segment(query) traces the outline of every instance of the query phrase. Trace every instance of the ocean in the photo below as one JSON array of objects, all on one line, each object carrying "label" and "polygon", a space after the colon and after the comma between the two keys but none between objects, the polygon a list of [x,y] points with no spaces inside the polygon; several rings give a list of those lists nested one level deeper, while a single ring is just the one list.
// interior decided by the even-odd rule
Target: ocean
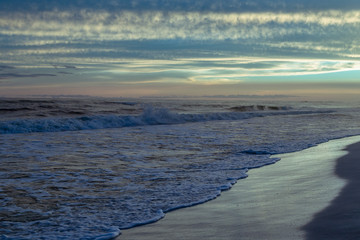
[{"label": "ocean", "polygon": [[121,233],[121,229],[125,229],[159,220],[169,211],[202,203],[215,198],[234,184],[247,176],[247,170],[275,163],[278,159],[271,157],[276,154],[298,151],[332,139],[360,135],[360,103],[304,101],[283,97],[278,99],[272,98],[159,98],[139,99],[76,97],[45,97],[24,99],[0,98],[0,239],[111,239]]}]

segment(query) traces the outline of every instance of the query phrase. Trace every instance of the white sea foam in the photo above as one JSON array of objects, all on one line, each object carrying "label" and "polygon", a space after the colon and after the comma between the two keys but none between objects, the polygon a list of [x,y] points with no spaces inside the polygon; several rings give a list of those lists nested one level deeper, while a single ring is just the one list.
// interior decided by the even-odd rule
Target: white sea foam
[{"label": "white sea foam", "polygon": [[94,240],[109,240],[113,239],[121,234],[120,228],[119,230],[117,227],[114,227],[113,232],[106,233],[101,235],[97,236],[94,237]]}]

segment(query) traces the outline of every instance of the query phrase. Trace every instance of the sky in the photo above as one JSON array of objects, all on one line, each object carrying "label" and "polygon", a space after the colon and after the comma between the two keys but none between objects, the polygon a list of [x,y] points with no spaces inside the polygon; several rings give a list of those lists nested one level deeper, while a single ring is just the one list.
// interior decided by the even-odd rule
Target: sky
[{"label": "sky", "polygon": [[0,96],[61,95],[87,95],[117,97],[163,96],[258,95],[287,95],[315,97],[341,97],[356,98],[360,93],[360,1],[356,0],[250,0],[70,0],[0,0]]}]

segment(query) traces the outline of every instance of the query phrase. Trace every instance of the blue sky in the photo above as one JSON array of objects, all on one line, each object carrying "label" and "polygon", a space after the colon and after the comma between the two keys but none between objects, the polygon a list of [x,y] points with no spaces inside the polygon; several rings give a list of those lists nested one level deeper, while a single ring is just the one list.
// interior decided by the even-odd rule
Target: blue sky
[{"label": "blue sky", "polygon": [[40,1],[0,0],[0,96],[75,94],[124,97],[176,95],[290,94],[309,96],[359,95],[360,88],[360,2],[356,0],[341,1],[279,0],[201,0],[197,1],[183,0],[115,0],[104,1],[86,0]]}]

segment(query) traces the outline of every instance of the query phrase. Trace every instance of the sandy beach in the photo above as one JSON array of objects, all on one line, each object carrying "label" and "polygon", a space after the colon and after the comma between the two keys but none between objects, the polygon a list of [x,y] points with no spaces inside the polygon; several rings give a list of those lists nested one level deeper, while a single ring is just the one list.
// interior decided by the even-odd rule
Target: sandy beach
[{"label": "sandy beach", "polygon": [[121,240],[162,239],[273,239],[358,239],[360,235],[360,208],[359,204],[360,196],[358,189],[360,185],[360,162],[357,162],[360,154],[360,136],[356,136],[332,141],[298,152],[273,156],[282,159],[275,164],[250,170],[248,178],[238,181],[230,191],[223,192],[221,196],[214,200],[203,204],[170,212],[161,220],[155,223],[121,231],[123,232],[117,239]]}]

